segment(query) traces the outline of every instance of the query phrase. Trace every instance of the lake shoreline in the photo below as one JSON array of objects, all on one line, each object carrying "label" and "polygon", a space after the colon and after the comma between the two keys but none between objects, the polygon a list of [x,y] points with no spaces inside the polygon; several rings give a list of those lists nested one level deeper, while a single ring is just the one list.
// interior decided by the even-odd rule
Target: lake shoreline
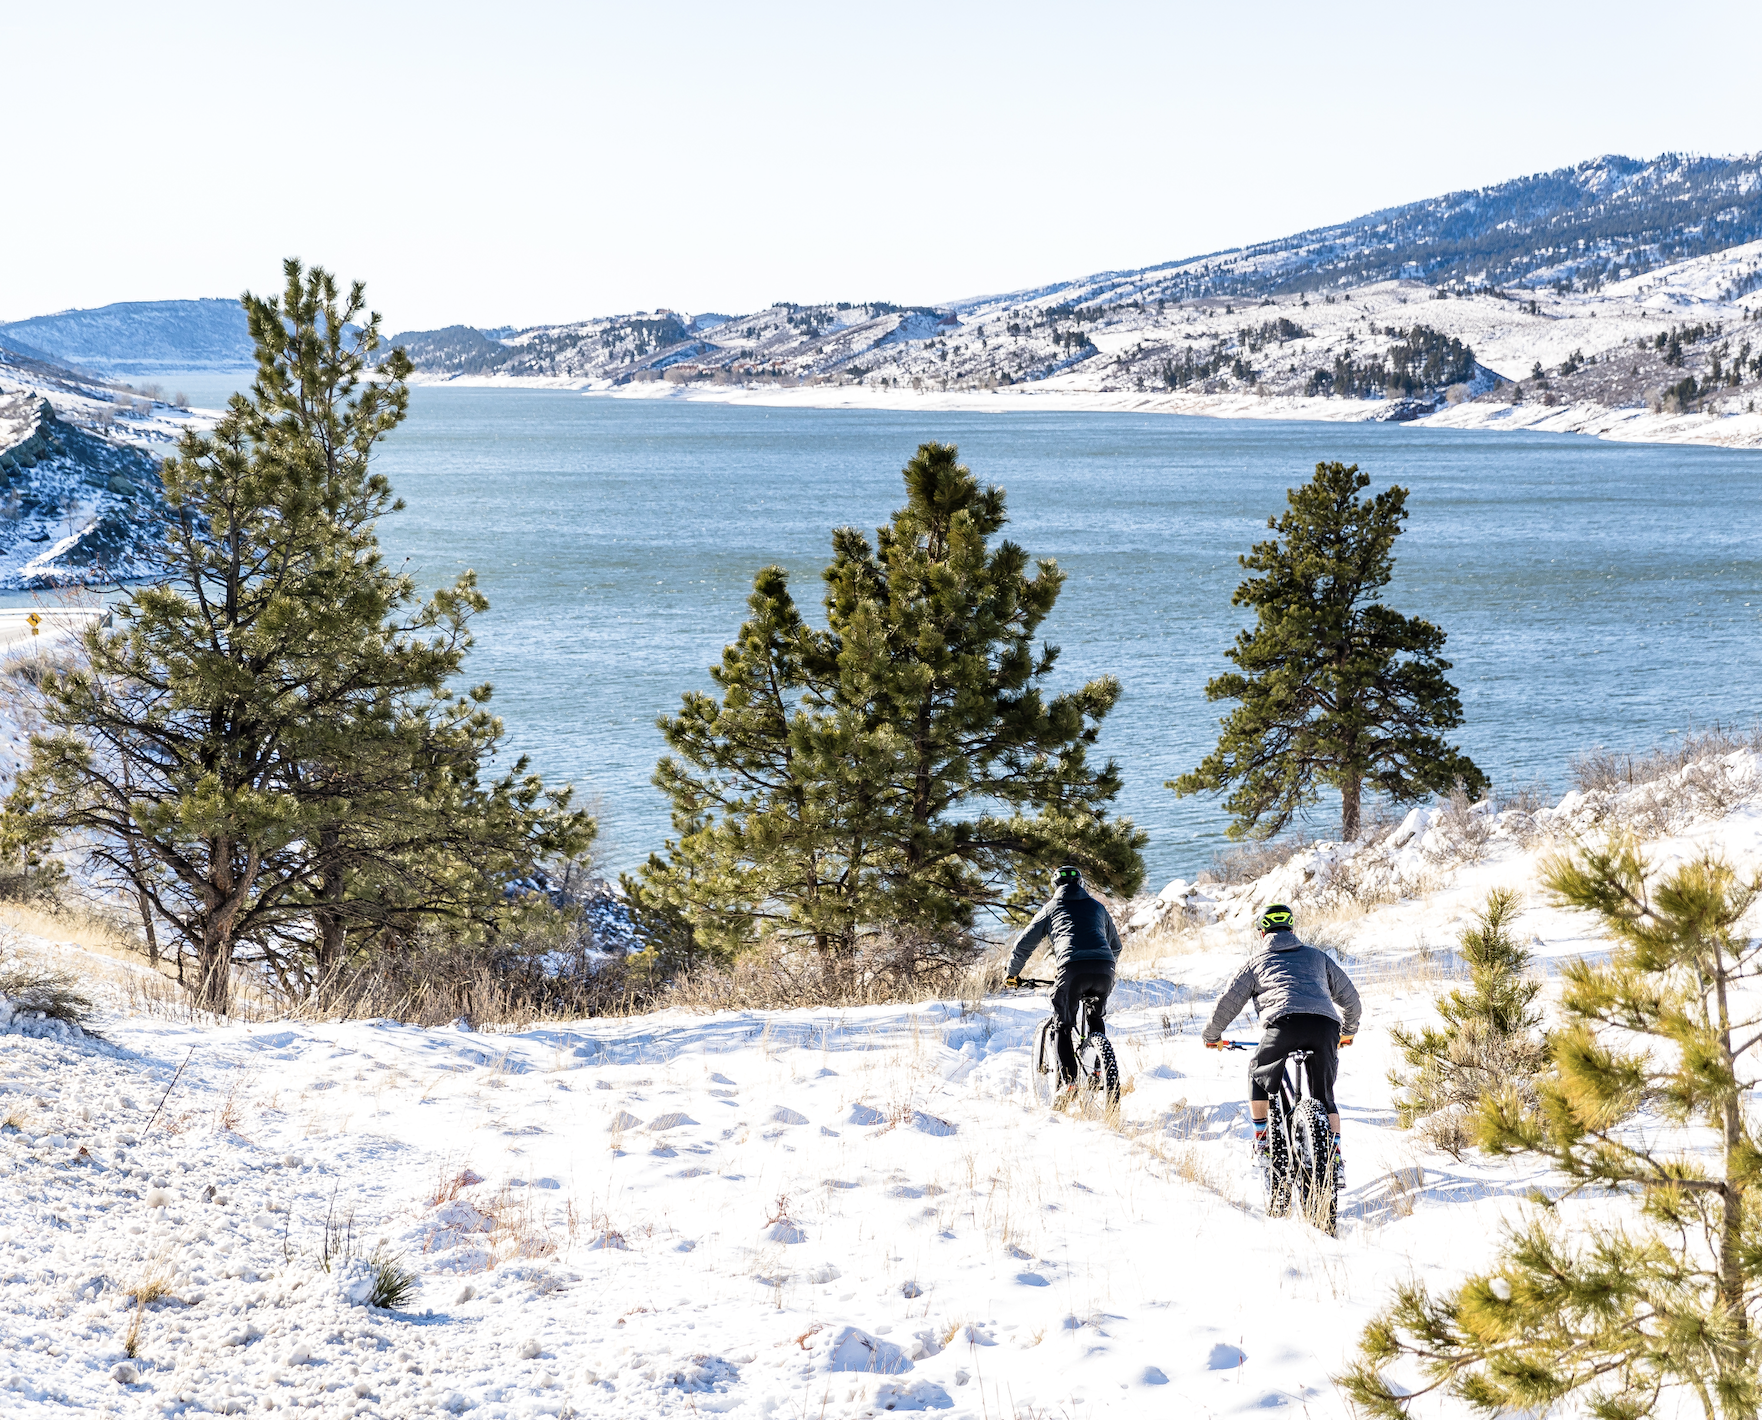
[{"label": "lake shoreline", "polygon": [[1762,448],[1762,414],[1672,414],[1583,403],[1549,406],[1533,400],[1515,404],[1469,401],[1406,421],[1390,418],[1397,406],[1389,401],[1236,394],[1199,394],[1102,390],[1055,384],[976,390],[916,391],[856,385],[672,384],[657,380],[614,386],[605,381],[525,376],[416,376],[409,383],[423,387],[511,391],[523,389],[577,393],[613,399],[658,400],[753,407],[876,412],[1065,413],[1158,414],[1206,418],[1337,423],[1400,423],[1419,428],[1575,434],[1620,443],[1648,443],[1745,449]]}]

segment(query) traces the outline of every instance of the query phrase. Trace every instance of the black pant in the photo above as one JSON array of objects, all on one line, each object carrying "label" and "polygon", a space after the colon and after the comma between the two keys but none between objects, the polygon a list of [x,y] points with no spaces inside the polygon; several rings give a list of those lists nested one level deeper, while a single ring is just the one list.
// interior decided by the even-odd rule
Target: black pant
[{"label": "black pant", "polygon": [[1305,1064],[1311,1096],[1323,1104],[1329,1115],[1338,1113],[1333,1091],[1338,1072],[1339,1023],[1329,1017],[1313,1014],[1292,1014],[1268,1023],[1250,1067],[1250,1099],[1256,1101],[1268,1101],[1271,1089],[1276,1089],[1286,1055],[1299,1050],[1311,1052]]},{"label": "black pant", "polygon": [[1104,1017],[1107,999],[1115,983],[1115,971],[1111,962],[1096,960],[1080,960],[1065,964],[1058,972],[1052,997],[1052,1007],[1059,1028],[1055,1031],[1061,1086],[1076,1081],[1078,1069],[1070,1033],[1077,1023],[1080,1002],[1085,998],[1091,999],[1088,1015],[1090,1032],[1097,1035],[1105,1032]]}]

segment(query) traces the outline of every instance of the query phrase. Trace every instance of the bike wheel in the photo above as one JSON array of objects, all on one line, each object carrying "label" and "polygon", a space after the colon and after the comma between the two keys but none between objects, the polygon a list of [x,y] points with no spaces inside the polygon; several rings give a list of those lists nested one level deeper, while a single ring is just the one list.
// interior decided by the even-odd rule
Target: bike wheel
[{"label": "bike wheel", "polygon": [[1104,1034],[1085,1038],[1078,1047],[1077,1055],[1082,1086],[1087,1093],[1101,1093],[1108,1108],[1116,1107],[1120,1099],[1119,1071],[1111,1043]]},{"label": "bike wheel", "polygon": [[1057,1086],[1056,1046],[1053,1033],[1056,1028],[1056,1019],[1048,1017],[1039,1028],[1033,1050],[1030,1073],[1030,1088],[1037,1104],[1048,1107],[1053,1103]]},{"label": "bike wheel", "polygon": [[1269,1151],[1264,1163],[1264,1176],[1267,1195],[1267,1212],[1269,1217],[1283,1217],[1289,1213],[1292,1197],[1293,1163],[1291,1141],[1282,1101],[1275,1096],[1269,1101],[1268,1132]]},{"label": "bike wheel", "polygon": [[1302,1213],[1311,1224],[1332,1236],[1337,1234],[1337,1201],[1332,1163],[1332,1140],[1326,1112],[1316,1100],[1306,1099],[1300,1102],[1294,1114],[1292,1133],[1297,1155],[1295,1161],[1296,1196]]}]

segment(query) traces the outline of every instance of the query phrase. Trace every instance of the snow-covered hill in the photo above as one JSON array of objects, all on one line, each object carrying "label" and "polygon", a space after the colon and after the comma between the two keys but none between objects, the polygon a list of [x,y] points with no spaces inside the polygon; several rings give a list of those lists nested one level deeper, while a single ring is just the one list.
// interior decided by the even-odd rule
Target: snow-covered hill
[{"label": "snow-covered hill", "polygon": [[169,372],[247,368],[253,364],[253,348],[243,310],[236,299],[204,299],[118,303],[94,309],[68,311],[0,324],[0,343],[25,346],[61,364],[128,378],[149,377]]},{"label": "snow-covered hill", "polygon": [[424,380],[549,385],[625,395],[836,407],[1087,408],[1245,417],[1415,421],[1455,427],[1536,428],[1620,438],[1755,446],[1762,443],[1762,297],[1730,295],[1762,266],[1762,241],[1582,290],[1445,289],[1393,280],[1331,293],[1267,297],[1250,306],[1217,297],[1185,302],[1010,303],[1010,297],[955,313],[867,306],[777,307],[685,336],[686,319],[669,313],[538,330],[474,344],[449,331],[446,359],[405,336]]},{"label": "snow-covered hill", "polygon": [[[15,932],[24,950],[77,968],[107,1000],[103,1044],[27,1018],[0,1035],[0,1159],[11,1184],[0,1196],[0,1376],[10,1415],[242,1413],[298,1408],[326,1415],[863,1417],[904,1410],[963,1416],[1347,1413],[1329,1379],[1396,1282],[1447,1284],[1481,1261],[1528,1191],[1552,1181],[1532,1165],[1441,1154],[1392,1118],[1388,1026],[1429,1019],[1436,992],[1461,979],[1453,944],[1490,887],[1524,893],[1520,928],[1543,972],[1605,945],[1536,889],[1537,859],[1569,834],[1625,823],[1647,834],[1657,862],[1715,846],[1743,869],[1762,865],[1762,758],[1741,749],[1648,784],[1576,793],[1551,809],[1424,811],[1366,847],[1315,846],[1254,885],[1178,885],[1139,905],[1109,1026],[1129,1085],[1120,1119],[1052,1115],[1029,1092],[1028,1045],[1045,1003],[1031,994],[912,1006],[591,1020],[492,1034],[375,1022],[198,1025],[181,1012],[130,1013],[132,966]],[[1342,1061],[1348,1191],[1337,1241],[1295,1220],[1267,1220],[1248,1161],[1242,1056],[1203,1051],[1198,1030],[1246,944],[1244,916],[1270,893],[1296,900],[1300,929],[1333,949],[1366,993],[1367,1025]],[[386,1311],[362,1305],[374,1255],[414,1273],[415,1295]],[[1565,1201],[1568,1221],[1608,1204]]]},{"label": "snow-covered hill", "polygon": [[157,469],[185,427],[208,419],[126,386],[105,383],[0,346],[0,589],[11,590],[78,584],[100,584],[141,574],[145,555],[158,541],[164,494]]},{"label": "snow-covered hill", "polygon": [[426,380],[531,383],[640,395],[839,406],[1133,409],[1249,417],[1424,421],[1448,425],[1583,432],[1613,437],[1747,445],[1762,443],[1762,294],[1762,157],[1713,160],[1612,158],[1471,193],[1459,193],[1243,250],[926,308],[875,303],[781,304],[740,317],[695,318],[666,310],[497,334],[460,327],[398,336]]}]

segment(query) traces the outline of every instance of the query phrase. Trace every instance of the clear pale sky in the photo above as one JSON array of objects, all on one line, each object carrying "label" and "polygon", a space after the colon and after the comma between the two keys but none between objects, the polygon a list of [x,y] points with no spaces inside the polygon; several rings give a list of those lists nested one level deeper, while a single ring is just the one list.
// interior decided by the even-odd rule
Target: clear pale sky
[{"label": "clear pale sky", "polygon": [[119,301],[236,294],[275,286],[284,254],[363,279],[392,331],[452,324],[518,325],[659,307],[739,313],[780,299],[934,301],[1197,254],[1613,152],[1744,152],[1762,148],[1762,108],[1749,70],[1762,49],[1762,5],[1712,3],[1676,14],[1655,4],[1133,4],[937,3],[400,4],[25,5],[3,6],[5,175],[0,181],[0,320]]}]

